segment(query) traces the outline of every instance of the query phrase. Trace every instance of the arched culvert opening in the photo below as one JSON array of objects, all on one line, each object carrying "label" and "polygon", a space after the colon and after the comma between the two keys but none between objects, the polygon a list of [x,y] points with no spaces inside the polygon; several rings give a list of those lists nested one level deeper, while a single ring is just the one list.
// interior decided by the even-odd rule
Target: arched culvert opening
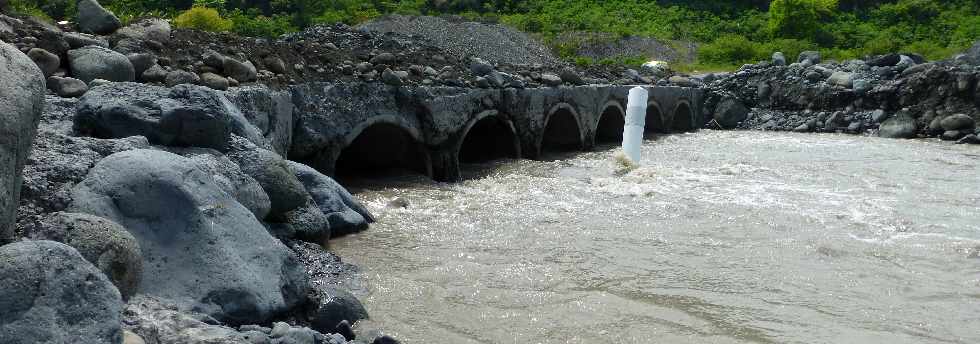
[{"label": "arched culvert opening", "polygon": [[675,132],[689,132],[695,129],[693,114],[688,103],[684,102],[678,104],[674,111],[671,129]]},{"label": "arched culvert opening", "polygon": [[655,103],[652,102],[648,104],[646,112],[644,131],[645,136],[666,133],[668,128],[664,125],[662,113],[659,106]]},{"label": "arched culvert opening", "polygon": [[476,121],[465,134],[459,150],[459,162],[466,164],[479,163],[508,158],[520,159],[520,143],[514,129],[509,123],[494,115],[488,115]]},{"label": "arched culvert opening", "polygon": [[553,153],[574,151],[581,150],[583,146],[581,131],[577,120],[571,109],[564,107],[560,107],[551,114],[547,120],[541,143],[541,153]]},{"label": "arched culvert opening", "polygon": [[416,174],[431,176],[430,160],[424,145],[405,128],[391,123],[376,123],[369,126],[359,133],[355,139],[343,149],[335,164],[335,175],[340,179],[361,178],[372,178],[397,175]]},{"label": "arched culvert opening", "polygon": [[625,123],[625,115],[620,107],[610,105],[601,113],[599,121],[596,128],[596,143],[599,144],[622,143],[623,133]]}]

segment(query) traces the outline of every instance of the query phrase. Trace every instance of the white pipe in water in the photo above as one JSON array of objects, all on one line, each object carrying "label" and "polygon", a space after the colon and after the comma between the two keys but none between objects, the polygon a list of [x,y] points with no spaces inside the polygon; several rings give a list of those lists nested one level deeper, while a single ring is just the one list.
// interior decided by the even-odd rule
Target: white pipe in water
[{"label": "white pipe in water", "polygon": [[643,138],[648,97],[648,93],[646,89],[641,87],[634,87],[629,91],[622,145],[625,156],[636,164],[640,164],[640,150]]}]

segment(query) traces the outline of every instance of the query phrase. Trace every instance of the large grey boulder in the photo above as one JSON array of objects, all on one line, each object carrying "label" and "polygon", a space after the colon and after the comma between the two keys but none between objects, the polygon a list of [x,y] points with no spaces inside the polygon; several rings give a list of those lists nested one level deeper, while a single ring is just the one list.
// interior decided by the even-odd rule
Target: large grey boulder
[{"label": "large grey boulder", "polygon": [[136,293],[143,271],[141,251],[135,238],[124,228],[109,220],[92,215],[61,212],[46,215],[34,232],[27,233],[30,238],[37,240],[48,240],[60,242],[70,246],[75,249],[88,261],[95,266],[116,286],[123,298],[127,299]]},{"label": "large grey boulder", "polygon": [[143,18],[124,27],[115,32],[112,38],[115,42],[127,38],[141,40],[150,40],[165,44],[169,42],[171,38],[172,29],[170,23],[164,19],[156,18]]},{"label": "large grey boulder", "polygon": [[915,138],[917,127],[914,119],[904,114],[888,119],[882,123],[879,128],[879,136],[887,138]]},{"label": "large grey boulder", "polygon": [[821,63],[821,56],[820,52],[816,51],[802,51],[798,56],[797,62],[800,63],[808,62],[809,64],[814,65]]},{"label": "large grey boulder", "polygon": [[75,249],[60,243],[49,241],[22,241],[0,247],[0,286],[4,286],[0,298],[0,344],[122,343],[121,317],[122,300],[118,291],[102,273],[83,258]]},{"label": "large grey boulder", "polygon": [[77,3],[77,12],[76,21],[81,32],[103,35],[109,34],[118,29],[121,25],[120,20],[112,13],[104,8],[96,0],[79,0]]},{"label": "large grey boulder", "polygon": [[257,127],[259,131],[269,142],[275,152],[284,157],[288,154],[292,141],[294,119],[293,115],[294,107],[291,93],[287,91],[275,91],[263,86],[246,86],[232,89],[225,93],[226,97],[237,106],[245,117],[253,126]]},{"label": "large grey boulder", "polygon": [[773,65],[778,66],[786,66],[786,60],[785,55],[781,52],[774,52],[772,56],[772,61]]},{"label": "large grey boulder", "polygon": [[746,120],[749,113],[749,110],[742,102],[735,98],[724,98],[716,107],[713,116],[714,120],[723,128],[731,129],[736,127],[741,122]]},{"label": "large grey boulder", "polygon": [[216,150],[205,148],[171,148],[167,150],[196,162],[202,171],[210,174],[219,188],[233,197],[255,215],[257,219],[264,219],[269,213],[271,205],[269,197],[256,180],[243,172],[241,168],[226,156]]},{"label": "large grey boulder", "polygon": [[130,61],[125,55],[107,48],[91,45],[77,49],[69,50],[68,57],[72,76],[87,83],[95,79],[102,79],[117,82],[135,81],[135,71],[134,67]]},{"label": "large grey boulder", "polygon": [[214,182],[212,175],[201,170],[193,161],[168,152],[148,150],[134,150],[111,155],[98,163],[83,181],[72,190],[73,201],[70,210],[103,217],[112,220],[128,229],[138,241],[144,256],[144,271],[140,293],[174,300],[181,309],[204,313],[220,321],[236,324],[263,322],[286,312],[305,301],[309,285],[303,267],[292,252],[269,234],[253,214]]},{"label": "large grey boulder", "polygon": [[145,136],[152,143],[170,146],[185,146],[211,148],[223,151],[228,150],[231,133],[235,133],[265,147],[267,143],[259,131],[246,120],[239,110],[222,95],[208,88],[191,85],[180,85],[170,89],[163,87],[132,83],[116,83],[92,89],[82,97],[77,107],[74,126],[77,133],[103,138],[119,138],[131,136]]},{"label": "large grey boulder", "polygon": [[38,66],[30,59],[16,48],[0,40],[0,245],[8,241],[13,237],[14,214],[19,201],[22,179],[21,173],[30,151],[42,111],[45,89],[45,80]]},{"label": "large grey boulder", "polygon": [[270,218],[279,218],[286,213],[292,210],[306,205],[310,197],[300,182],[293,173],[286,161],[279,155],[269,150],[260,148],[249,142],[238,137],[233,137],[233,143],[232,148],[227,154],[230,159],[240,166],[245,173],[255,179],[267,193],[271,201]]},{"label": "large grey boulder", "polygon": [[288,164],[296,176],[316,203],[320,211],[326,215],[331,229],[331,235],[335,237],[367,229],[368,224],[374,222],[374,218],[366,208],[362,205],[344,188],[330,177],[322,174],[311,167],[300,163],[289,161]]},{"label": "large grey boulder", "polygon": [[956,114],[943,118],[941,121],[941,126],[944,130],[949,131],[963,131],[967,130],[972,131],[976,126],[975,120],[971,117],[965,114]]}]

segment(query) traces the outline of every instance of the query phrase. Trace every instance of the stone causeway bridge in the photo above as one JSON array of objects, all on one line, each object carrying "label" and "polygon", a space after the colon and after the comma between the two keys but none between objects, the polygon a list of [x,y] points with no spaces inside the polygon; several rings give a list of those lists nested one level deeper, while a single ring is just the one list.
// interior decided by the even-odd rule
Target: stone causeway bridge
[{"label": "stone causeway bridge", "polygon": [[[381,84],[355,83],[314,83],[294,86],[287,91],[247,88],[228,92],[228,97],[241,108],[244,114],[259,112],[268,114],[266,137],[289,159],[305,163],[328,175],[357,176],[395,169],[414,171],[440,181],[456,181],[462,179],[460,165],[504,158],[540,159],[544,153],[589,150],[598,144],[621,143],[628,92],[633,86],[608,86],[602,85],[525,89],[471,89],[440,87],[394,87]],[[649,93],[645,131],[649,133],[670,133],[696,131],[706,121],[702,115],[702,90],[694,88],[647,86]]]}]

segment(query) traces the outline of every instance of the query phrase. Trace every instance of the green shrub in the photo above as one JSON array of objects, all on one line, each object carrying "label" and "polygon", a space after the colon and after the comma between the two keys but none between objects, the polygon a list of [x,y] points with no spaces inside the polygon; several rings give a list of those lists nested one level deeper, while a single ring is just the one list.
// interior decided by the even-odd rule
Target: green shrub
[{"label": "green shrub", "polygon": [[741,35],[727,34],[719,37],[712,42],[701,46],[698,53],[698,62],[708,64],[732,64],[753,63],[766,58],[768,54],[760,44],[751,41]]},{"label": "green shrub", "polygon": [[769,30],[774,36],[794,38],[813,39],[821,32],[821,20],[832,15],[837,6],[837,0],[773,0],[769,9]]},{"label": "green shrub", "polygon": [[298,29],[293,25],[291,16],[285,15],[277,15],[267,16],[261,15],[253,10],[246,14],[240,10],[235,10],[228,16],[234,25],[232,31],[241,36],[274,38],[286,33],[298,31]]},{"label": "green shrub", "polygon": [[174,20],[173,23],[175,27],[193,29],[216,32],[227,31],[231,30],[233,26],[232,21],[221,17],[217,10],[204,7],[193,7],[179,14]]}]

